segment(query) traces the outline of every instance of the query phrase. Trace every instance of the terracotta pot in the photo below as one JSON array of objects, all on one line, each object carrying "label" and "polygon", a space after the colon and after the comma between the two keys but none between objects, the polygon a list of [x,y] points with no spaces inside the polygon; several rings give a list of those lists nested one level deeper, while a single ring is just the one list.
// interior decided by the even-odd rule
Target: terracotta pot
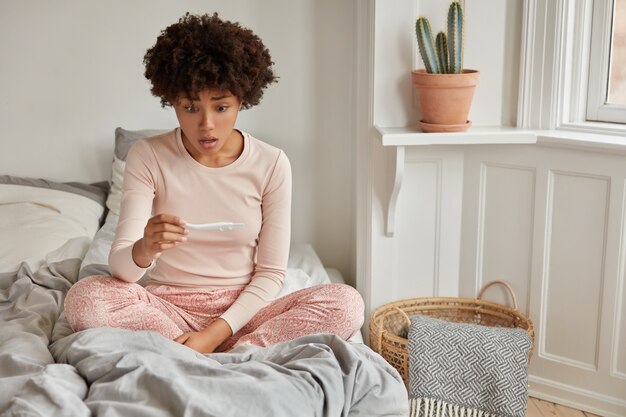
[{"label": "terracotta pot", "polygon": [[412,70],[412,82],[416,92],[421,110],[422,118],[420,125],[424,132],[442,132],[465,131],[471,126],[471,122],[467,119],[476,85],[479,83],[480,71],[467,69],[460,74],[430,74],[423,70]]}]

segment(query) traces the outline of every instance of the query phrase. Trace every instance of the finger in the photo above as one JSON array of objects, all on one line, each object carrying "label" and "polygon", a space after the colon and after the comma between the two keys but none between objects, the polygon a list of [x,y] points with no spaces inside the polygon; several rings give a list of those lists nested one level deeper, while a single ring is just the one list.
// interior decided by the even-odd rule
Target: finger
[{"label": "finger", "polygon": [[158,252],[162,252],[177,246],[184,242],[159,242],[155,244],[155,248]]},{"label": "finger", "polygon": [[174,341],[182,344],[183,343],[189,338],[189,334],[187,333],[183,333],[183,334],[174,339]]},{"label": "finger", "polygon": [[167,233],[168,234],[158,233],[147,234],[144,238],[145,246],[149,251],[155,252],[164,249],[163,244],[179,244],[187,241],[188,237],[184,235]]},{"label": "finger", "polygon": [[186,228],[181,226],[175,225],[168,223],[149,223],[145,228],[144,232],[148,234],[163,233],[167,232],[171,233],[175,233],[183,235],[189,234]]},{"label": "finger", "polygon": [[187,223],[179,217],[174,215],[166,214],[158,214],[151,219],[155,223],[168,223],[174,225],[180,226],[184,226]]},{"label": "finger", "polygon": [[171,232],[157,232],[151,234],[151,240],[158,242],[183,242],[187,240],[187,236],[183,234],[179,233]]},{"label": "finger", "polygon": [[175,224],[164,222],[156,223],[150,225],[150,230],[154,232],[171,232],[183,234],[187,229],[183,226]]},{"label": "finger", "polygon": [[184,227],[169,223],[154,223],[150,224],[146,227],[146,231],[148,234],[167,233],[173,233],[181,236],[185,236],[189,234],[189,231]]},{"label": "finger", "polygon": [[155,242],[153,246],[152,245],[152,249],[155,254],[155,258],[157,253],[160,257],[161,252],[172,248],[178,245],[183,242]]}]

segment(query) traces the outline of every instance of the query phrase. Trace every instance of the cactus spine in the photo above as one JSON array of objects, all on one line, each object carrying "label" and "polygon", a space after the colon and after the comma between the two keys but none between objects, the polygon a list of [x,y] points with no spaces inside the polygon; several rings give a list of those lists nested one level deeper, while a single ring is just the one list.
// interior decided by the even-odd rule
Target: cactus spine
[{"label": "cactus spine", "polygon": [[429,21],[424,17],[418,18],[416,22],[416,34],[420,53],[426,69],[427,73],[461,73],[463,66],[463,31],[464,27],[463,22],[464,17],[462,7],[458,0],[451,2],[448,12],[447,27],[447,35],[443,32],[439,32],[434,42]]}]

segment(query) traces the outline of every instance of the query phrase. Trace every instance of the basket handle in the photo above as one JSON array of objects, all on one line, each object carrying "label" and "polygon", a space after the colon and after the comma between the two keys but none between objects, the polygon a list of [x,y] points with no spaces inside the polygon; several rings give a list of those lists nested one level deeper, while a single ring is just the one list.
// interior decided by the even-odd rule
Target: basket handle
[{"label": "basket handle", "polygon": [[[408,324],[410,328],[411,326],[411,320],[404,311],[395,306],[391,307],[392,310],[396,310],[405,319]],[[382,348],[383,344],[383,333],[382,328],[381,330],[378,334],[378,345],[379,349]],[[390,313],[388,313],[384,315],[386,316]]]},{"label": "basket handle", "polygon": [[411,322],[411,321],[409,317],[404,311],[399,308],[395,306],[391,307],[402,315],[407,323],[407,324],[410,328]]},{"label": "basket handle", "polygon": [[493,286],[494,285],[499,284],[503,286],[507,289],[512,300],[513,301],[514,309],[518,310],[518,306],[517,302],[516,297],[512,288],[506,281],[499,280],[495,280],[490,282],[483,286],[483,287],[479,293],[477,299],[482,299],[483,295],[489,287]]},{"label": "basket handle", "polygon": [[[404,317],[405,321],[407,322],[409,327],[410,327],[411,323],[410,319],[406,313],[399,308],[395,306],[391,307],[392,310],[395,310],[400,313],[401,316]],[[382,328],[378,335],[378,342],[379,350],[382,346],[382,341],[383,333]],[[385,313],[385,317],[391,313],[389,312]]]}]

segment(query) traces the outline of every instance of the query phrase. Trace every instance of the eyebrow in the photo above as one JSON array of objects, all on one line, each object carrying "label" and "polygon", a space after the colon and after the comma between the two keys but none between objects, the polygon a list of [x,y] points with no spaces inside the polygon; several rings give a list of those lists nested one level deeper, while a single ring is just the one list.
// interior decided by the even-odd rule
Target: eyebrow
[{"label": "eyebrow", "polygon": [[210,101],[218,101],[227,98],[233,97],[233,95],[222,95],[224,96],[212,97],[211,97]]},{"label": "eyebrow", "polygon": [[[229,98],[235,96],[231,94],[229,95],[225,95],[213,97],[210,98],[210,101],[218,101],[227,98]],[[194,101],[199,101],[199,97],[185,97],[185,99],[186,99],[193,102]]]}]

